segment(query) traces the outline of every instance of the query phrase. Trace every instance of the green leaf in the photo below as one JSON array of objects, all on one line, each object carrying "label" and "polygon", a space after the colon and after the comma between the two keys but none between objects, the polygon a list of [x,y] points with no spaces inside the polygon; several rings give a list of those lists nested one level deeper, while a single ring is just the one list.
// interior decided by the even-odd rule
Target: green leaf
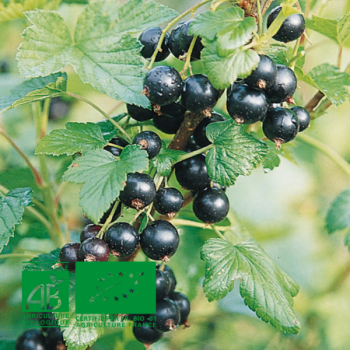
[{"label": "green leaf", "polygon": [[285,333],[294,334],[298,333],[300,329],[300,324],[296,318],[292,309],[293,303],[293,298],[298,292],[298,285],[293,281],[271,260],[260,246],[253,240],[249,240],[234,244],[226,240],[212,238],[207,241],[201,250],[201,259],[205,261],[206,265],[205,272],[205,279],[203,283],[204,292],[209,301],[217,300],[223,298],[233,289],[235,280],[240,280],[240,293],[246,304],[250,309],[256,313],[258,317]]},{"label": "green leaf", "polygon": [[187,152],[163,148],[163,146],[160,152],[156,157],[152,159],[152,163],[155,168],[157,169],[157,173],[161,175],[162,176],[168,176],[170,175],[172,166],[179,160],[179,158],[183,156]]},{"label": "green leaf", "polygon": [[216,182],[224,186],[228,186],[233,185],[236,179],[240,175],[249,175],[252,170],[258,166],[266,155],[267,151],[267,147],[265,143],[257,140],[252,136],[248,134],[244,131],[242,126],[238,125],[232,120],[222,122],[212,123],[207,126],[206,133],[207,137],[213,144],[213,148],[209,150],[206,159],[208,173],[212,181]]},{"label": "green leaf", "polygon": [[[119,133],[119,131],[108,119],[104,119],[96,123],[96,124],[100,129],[105,140],[109,141]],[[124,118],[125,118],[127,114],[123,113],[116,116],[112,117],[113,120],[118,123]]]},{"label": "green leaf", "polygon": [[265,173],[272,171],[272,170],[280,165],[280,159],[279,155],[281,154],[281,151],[277,149],[276,148],[275,144],[271,142],[266,143],[268,147],[268,151],[265,157],[263,158],[262,165],[263,168]]},{"label": "green leaf", "polygon": [[68,155],[72,155],[79,152],[82,153],[104,147],[108,143],[103,136],[100,127],[94,123],[66,123],[66,129],[53,130],[50,134],[41,139],[36,149],[36,154],[47,154],[56,156],[64,154]]},{"label": "green leaf", "polygon": [[66,91],[67,77],[66,73],[56,73],[44,77],[40,77],[27,80],[11,90],[9,94],[4,96],[0,96],[0,112],[22,105],[45,99],[59,96],[62,92]]},{"label": "green leaf", "polygon": [[52,270],[51,266],[59,262],[59,257],[60,249],[56,249],[47,254],[41,254],[36,257],[32,259],[26,264],[24,265],[23,269],[27,271],[50,271]]},{"label": "green leaf", "polygon": [[136,145],[130,145],[125,147],[118,159],[110,153],[104,150],[89,151],[83,156],[77,158],[63,176],[63,180],[65,181],[83,184],[80,193],[80,204],[85,214],[94,222],[98,222],[102,216],[119,195],[124,186],[128,173],[133,173],[139,171],[143,171],[148,169],[148,159],[146,151],[142,150]]},{"label": "green leaf", "polygon": [[333,233],[336,231],[345,229],[350,227],[350,189],[344,191],[338,196],[337,196],[330,206],[326,216],[326,227],[329,233]]},{"label": "green leaf", "polygon": [[350,253],[350,229],[346,234],[344,238],[344,245],[347,246],[347,247]]},{"label": "green leaf", "polygon": [[15,226],[21,223],[23,213],[25,207],[32,205],[31,198],[32,200],[32,189],[27,187],[25,188],[20,188],[14,189],[8,192],[4,197],[0,198],[0,253],[4,246],[8,244],[10,237],[13,237],[14,233]]}]

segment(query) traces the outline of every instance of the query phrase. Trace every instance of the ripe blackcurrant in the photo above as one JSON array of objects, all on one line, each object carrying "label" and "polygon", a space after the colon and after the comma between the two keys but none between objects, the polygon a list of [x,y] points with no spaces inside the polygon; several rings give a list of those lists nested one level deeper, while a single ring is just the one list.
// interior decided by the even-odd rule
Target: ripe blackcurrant
[{"label": "ripe blackcurrant", "polygon": [[137,144],[142,147],[140,148],[148,153],[149,159],[151,159],[155,157],[160,151],[162,143],[160,138],[155,132],[151,131],[143,131],[138,134],[134,137],[133,144]]},{"label": "ripe blackcurrant", "polygon": [[161,214],[166,215],[172,217],[182,208],[183,202],[183,197],[180,191],[175,188],[162,188],[157,191],[156,198],[154,202],[155,209]]},{"label": "ripe blackcurrant", "polygon": [[272,85],[275,79],[277,73],[277,69],[275,64],[272,59],[265,55],[259,55],[260,59],[258,66],[245,80],[246,84],[251,87],[260,89],[264,90]]},{"label": "ripe blackcurrant", "polygon": [[268,105],[268,109],[267,111],[269,112],[277,108],[282,108],[282,103],[269,103]]},{"label": "ripe blackcurrant", "polygon": [[149,325],[148,324],[140,326],[136,325],[133,326],[133,333],[135,337],[138,341],[147,345],[153,344],[161,339],[163,335],[163,333],[153,328],[149,327]]},{"label": "ripe blackcurrant", "polygon": [[193,135],[192,135],[188,141],[186,145],[183,150],[188,153],[192,152],[199,149],[200,148],[195,141]]},{"label": "ripe blackcurrant", "polygon": [[[303,33],[305,29],[305,20],[302,14],[293,14],[286,18],[278,31],[273,37],[275,40],[287,43],[288,42],[298,39]],[[268,16],[267,21],[267,27],[269,27],[276,18],[280,12],[283,7],[279,6],[273,9]]]},{"label": "ripe blackcurrant", "polygon": [[79,253],[80,243],[72,242],[64,245],[61,249],[59,255],[59,260],[64,267],[66,267],[67,266],[69,271],[75,271],[75,263],[80,260],[81,260],[79,257]]},{"label": "ripe blackcurrant", "polygon": [[139,244],[139,236],[137,231],[134,227],[127,223],[119,222],[109,227],[105,235],[104,239],[108,246],[112,255],[116,257],[123,257],[128,256],[135,252]]},{"label": "ripe blackcurrant", "polygon": [[246,85],[244,80],[243,80],[239,78],[234,82],[234,83],[229,86],[231,87],[228,87],[226,92],[227,98],[232,92],[232,91],[236,86],[244,84],[245,85]]},{"label": "ripe blackcurrant", "polygon": [[194,113],[202,113],[209,115],[210,110],[215,106],[220,96],[219,91],[213,87],[206,75],[201,74],[197,74],[189,77],[185,80],[183,84],[182,95],[181,101],[184,106],[188,110]]},{"label": "ripe blackcurrant", "polygon": [[156,220],[148,225],[142,232],[140,241],[142,250],[150,259],[157,260],[162,260],[168,262],[170,257],[174,255],[178,247],[179,243],[179,235],[177,230],[170,222],[163,220]]},{"label": "ripe blackcurrant", "polygon": [[170,286],[170,282],[167,276],[163,271],[157,270],[156,271],[156,299],[159,300],[160,300],[166,297],[170,290],[171,284]]},{"label": "ripe blackcurrant", "polygon": [[300,106],[295,106],[290,109],[296,114],[299,122],[299,132],[301,132],[305,130],[305,129],[309,127],[311,119],[310,115],[306,109]]},{"label": "ripe blackcurrant", "polygon": [[174,103],[168,105],[162,106],[160,108],[159,114],[170,117],[173,117],[177,119],[183,119],[186,111],[186,108],[183,106],[178,102],[174,102]]},{"label": "ripe blackcurrant", "polygon": [[132,118],[138,121],[146,121],[154,118],[157,114],[151,110],[146,109],[135,105],[127,104],[127,111],[131,118]]},{"label": "ripe blackcurrant", "polygon": [[87,224],[83,229],[80,235],[80,241],[81,243],[87,239],[90,238],[96,237],[100,230],[101,230],[102,226],[93,224]]},{"label": "ripe blackcurrant", "polygon": [[198,191],[194,198],[193,203],[193,211],[197,218],[207,224],[216,223],[222,220],[227,216],[229,209],[229,201],[224,191],[217,188],[207,188],[203,190]]},{"label": "ripe blackcurrant", "polygon": [[[122,149],[120,148],[107,145],[103,148],[115,156],[119,157],[122,151]],[[118,146],[124,147],[128,145],[128,142],[125,140],[119,137],[116,137],[111,139],[110,143],[114,144]]]},{"label": "ripe blackcurrant", "polygon": [[233,119],[239,124],[248,123],[254,123],[263,119],[266,113],[267,109],[267,103],[265,95],[263,91],[254,89],[248,86],[244,85],[236,85],[232,90],[230,94],[227,98],[227,108],[228,112]]},{"label": "ripe blackcurrant", "polygon": [[[140,52],[143,57],[147,59],[151,58],[158,44],[160,38],[162,34],[162,29],[158,27],[150,27],[152,28],[145,29],[140,36],[139,40],[143,47]],[[161,50],[157,53],[155,61],[162,61],[170,54],[169,49],[169,35],[170,34],[166,33],[163,41],[161,46]]]},{"label": "ripe blackcurrant", "polygon": [[[183,24],[180,29],[179,32],[179,37],[178,35],[180,47],[184,52],[188,52],[190,46],[193,39],[193,35],[189,35],[188,33],[189,27],[193,20],[194,19],[191,19]],[[200,37],[199,36],[196,40],[191,56],[191,60],[200,59],[200,55],[203,48]]]},{"label": "ripe blackcurrant", "polygon": [[46,349],[45,344],[45,338],[41,331],[40,331],[36,329],[30,329],[19,335],[21,336],[17,339],[16,346],[16,350],[44,350]]},{"label": "ripe blackcurrant", "polygon": [[299,125],[298,118],[292,110],[285,108],[277,108],[272,111],[268,113],[263,123],[262,128],[265,135],[270,140],[275,142],[277,147],[280,148],[281,144],[291,141],[295,138],[299,130]]},{"label": "ripe blackcurrant", "polygon": [[149,71],[146,76],[144,80],[144,88],[143,92],[148,98],[153,105],[161,106],[173,103],[173,102],[177,101],[181,94],[182,90],[182,80],[180,75],[177,70],[172,67],[166,66],[157,66]]},{"label": "ripe blackcurrant", "polygon": [[185,51],[181,49],[179,41],[179,36],[180,30],[184,22],[180,22],[178,26],[175,27],[172,31],[170,35],[169,42],[169,49],[173,55],[177,58],[184,55],[185,53]]},{"label": "ripe blackcurrant", "polygon": [[[112,203],[109,209],[104,213],[102,218],[100,219],[100,223],[103,224],[105,223],[109,216],[115,204],[115,203],[116,202]],[[115,221],[120,217],[121,213],[121,204],[120,202],[112,218],[111,222]]]},{"label": "ripe blackcurrant", "polygon": [[154,126],[158,129],[164,133],[169,134],[175,134],[179,128],[184,118],[178,118],[170,117],[163,115],[157,115],[153,120]]},{"label": "ripe blackcurrant", "polygon": [[161,330],[159,331],[165,332],[173,330],[178,326],[180,319],[180,312],[175,304],[176,303],[169,299],[165,299],[157,301],[156,306],[156,329]]},{"label": "ripe blackcurrant", "polygon": [[48,328],[47,330],[46,345],[47,349],[63,349],[65,348],[64,345],[65,344],[62,330],[58,327],[54,327],[56,328]]},{"label": "ripe blackcurrant", "polygon": [[177,307],[180,312],[180,320],[179,325],[186,324],[187,322],[187,318],[190,312],[190,303],[187,297],[182,293],[172,291],[174,292],[169,293],[169,299],[170,299],[175,302],[175,303]]},{"label": "ripe blackcurrant", "polygon": [[140,173],[135,173],[127,175],[127,181],[125,186],[123,190],[120,194],[120,199],[122,203],[129,207],[135,208],[138,210],[142,209],[147,206],[153,202],[156,196],[156,188],[152,178],[149,175]]},{"label": "ripe blackcurrant", "polygon": [[94,237],[95,238],[90,238],[84,241],[81,245],[79,251],[79,258],[82,260],[91,262],[96,261],[108,261],[109,257],[109,248],[107,244],[104,240]]},{"label": "ripe blackcurrant", "polygon": [[210,179],[208,174],[204,155],[200,154],[180,162],[175,165],[175,173],[177,180],[182,187],[189,190],[199,190],[209,186],[211,180]]},{"label": "ripe blackcurrant", "polygon": [[288,98],[292,97],[296,89],[297,85],[297,79],[293,71],[289,68],[283,65],[277,65],[277,72],[276,77],[272,86],[266,90],[266,94],[268,101],[274,103],[278,103],[286,101]]},{"label": "ripe blackcurrant", "polygon": [[211,112],[211,117],[205,117],[200,123],[195,130],[193,136],[195,141],[197,145],[201,147],[205,147],[209,145],[211,143],[206,136],[206,128],[209,124],[214,122],[225,121],[226,119],[220,114],[215,112]]},{"label": "ripe blackcurrant", "polygon": [[[173,271],[168,265],[164,265],[164,269],[163,271],[164,273],[168,278],[170,282],[170,288],[169,293],[175,290],[175,288],[177,283],[174,272]],[[157,265],[156,268],[159,269],[160,269],[162,265]]]}]

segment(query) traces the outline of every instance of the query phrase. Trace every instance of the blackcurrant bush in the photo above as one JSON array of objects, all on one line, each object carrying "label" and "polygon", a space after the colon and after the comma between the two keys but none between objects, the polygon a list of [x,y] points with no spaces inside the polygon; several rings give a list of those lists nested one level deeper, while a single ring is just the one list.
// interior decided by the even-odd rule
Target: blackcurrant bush
[{"label": "blackcurrant bush", "polygon": [[155,329],[150,327],[146,324],[147,325],[137,326],[133,325],[133,333],[135,337],[138,341],[147,345],[153,344],[161,339],[163,335],[163,333]]},{"label": "blackcurrant bush", "polygon": [[123,257],[128,256],[135,252],[139,244],[139,236],[137,231],[134,227],[127,223],[119,222],[109,227],[105,235],[104,239],[108,246],[112,255],[116,257]]},{"label": "blackcurrant bush", "polygon": [[190,303],[187,297],[182,293],[172,291],[174,292],[169,293],[169,294],[168,298],[175,302],[175,303],[177,307],[180,312],[180,320],[179,325],[182,325],[187,323],[187,319],[190,312]]},{"label": "blackcurrant bush", "polygon": [[128,174],[126,184],[123,190],[120,194],[120,199],[122,203],[129,207],[135,208],[138,210],[142,209],[147,206],[153,202],[156,196],[156,188],[153,179],[149,175],[136,172],[138,173]]},{"label": "blackcurrant bush", "polygon": [[[170,282],[170,288],[169,293],[175,290],[176,285],[177,283],[174,272],[173,271],[168,265],[164,265],[163,273],[167,276]],[[162,265],[157,265],[156,268],[159,269],[160,269]]]},{"label": "blackcurrant bush", "polygon": [[182,80],[180,75],[177,70],[172,67],[166,66],[157,66],[149,71],[146,76],[144,80],[144,88],[143,92],[148,98],[153,105],[161,106],[165,105],[170,104],[178,100],[182,92]]},{"label": "blackcurrant bush", "polygon": [[194,198],[193,203],[193,211],[197,218],[207,224],[217,223],[222,220],[227,216],[229,209],[229,201],[224,191],[216,188],[207,188],[197,192]]},{"label": "blackcurrant bush", "polygon": [[146,109],[135,105],[127,104],[127,111],[130,117],[138,121],[145,121],[153,119],[157,114],[151,110]]},{"label": "blackcurrant bush", "polygon": [[284,102],[289,98],[293,96],[297,86],[297,79],[293,71],[289,68],[283,65],[277,65],[277,72],[276,77],[272,86],[266,90],[266,94],[269,102],[276,103]]},{"label": "blackcurrant bush", "polygon": [[[150,27],[152,28],[145,29],[140,36],[139,39],[140,42],[143,46],[140,53],[146,59],[151,58],[158,44],[160,38],[162,34],[162,29],[158,27]],[[155,61],[161,61],[165,59],[170,54],[169,49],[169,35],[170,34],[166,33],[163,41],[161,46],[161,50],[157,53]]]},{"label": "blackcurrant bush", "polygon": [[177,230],[170,222],[163,220],[155,220],[144,229],[141,235],[140,244],[141,242],[141,247],[145,255],[154,260],[162,260],[168,262],[170,257],[174,255],[178,247],[179,243],[179,235]]},{"label": "blackcurrant bush", "polygon": [[155,132],[151,131],[143,131],[138,134],[134,137],[133,144],[136,144],[142,147],[140,148],[148,153],[149,159],[151,159],[155,157],[160,151],[162,143],[160,138]]},{"label": "blackcurrant bush", "polygon": [[45,342],[45,338],[41,331],[40,331],[36,329],[30,329],[19,335],[21,336],[17,339],[16,346],[16,350],[44,350],[46,349]]},{"label": "blackcurrant bush", "polygon": [[209,186],[211,180],[210,179],[208,174],[204,155],[201,154],[179,162],[175,166],[175,173],[177,180],[182,187],[189,190],[199,190]]},{"label": "blackcurrant bush", "polygon": [[181,102],[186,109],[194,113],[203,113],[209,115],[210,110],[215,106],[220,96],[220,92],[212,86],[212,85],[206,75],[201,74],[197,74],[189,77],[184,81],[183,85]]},{"label": "blackcurrant bush", "polygon": [[160,300],[166,297],[170,290],[171,284],[170,286],[170,282],[167,276],[163,271],[157,270],[156,271],[156,299],[159,300]]},{"label": "blackcurrant bush", "polygon": [[183,197],[180,191],[175,188],[162,188],[157,191],[156,198],[154,202],[155,209],[161,214],[166,215],[172,217],[182,208],[183,202]]},{"label": "blackcurrant bush", "polygon": [[[100,223],[103,224],[105,223],[109,216],[115,204],[115,203],[116,202],[112,203],[109,209],[105,212],[100,220]],[[113,215],[111,222],[116,221],[121,215],[121,203],[119,203],[115,212]]]},{"label": "blackcurrant bush", "polygon": [[200,123],[195,130],[193,136],[195,141],[197,145],[201,147],[205,147],[209,145],[211,143],[206,136],[206,126],[214,122],[225,121],[226,119],[220,114],[215,112],[211,112],[211,117],[205,117]]},{"label": "blackcurrant bush", "polygon": [[[276,40],[286,43],[298,39],[303,33],[305,29],[305,20],[302,14],[294,14],[289,16],[288,16],[282,24],[277,33],[272,37]],[[283,7],[279,6],[273,9],[269,14],[267,20],[267,27],[269,27],[276,18],[280,12]]]},{"label": "blackcurrant bush", "polygon": [[80,235],[80,241],[81,243],[87,239],[90,238],[96,237],[100,230],[101,230],[102,226],[93,224],[87,224],[83,229]]},{"label": "blackcurrant bush", "polygon": [[267,109],[267,103],[264,91],[254,89],[248,86],[244,85],[236,85],[232,90],[230,94],[227,98],[227,108],[228,112],[233,119],[239,124],[248,123],[254,123],[263,119],[266,113]]},{"label": "blackcurrant bush", "polygon": [[169,42],[169,49],[173,55],[177,58],[184,55],[185,53],[185,51],[180,47],[179,38],[180,30],[184,22],[180,22],[172,31],[170,35]]},{"label": "blackcurrant bush", "polygon": [[[191,19],[183,24],[180,28],[178,36],[179,40],[180,47],[184,52],[188,52],[190,46],[193,39],[193,35],[189,35],[188,33],[189,27],[193,20],[194,19]],[[201,59],[200,58],[201,52],[203,48],[200,37],[199,36],[196,40],[191,56],[191,60]]]},{"label": "blackcurrant bush", "polygon": [[183,106],[178,102],[174,102],[174,103],[160,107],[160,114],[170,117],[173,117],[177,119],[183,119],[186,111],[186,108]]},{"label": "blackcurrant bush", "polygon": [[296,114],[299,122],[299,132],[301,132],[305,130],[305,129],[309,127],[311,119],[310,115],[306,109],[300,106],[295,106],[290,109]]},{"label": "blackcurrant bush", "polygon": [[277,147],[280,148],[281,144],[291,141],[295,138],[299,130],[299,125],[298,118],[292,110],[285,108],[277,108],[272,111],[268,113],[263,123],[262,128],[265,135],[270,140],[275,142]]},{"label": "blackcurrant bush", "polygon": [[277,73],[277,69],[275,64],[272,59],[265,55],[259,55],[260,59],[259,63],[257,67],[245,80],[246,84],[251,87],[264,90],[272,85],[275,79]]},{"label": "blackcurrant bush", "polygon": [[76,262],[81,260],[79,257],[79,253],[80,243],[72,242],[64,245],[61,249],[59,255],[59,260],[64,267],[66,267],[67,266],[69,271],[75,271],[75,264]]},{"label": "blackcurrant bush", "polygon": [[[107,145],[103,148],[115,156],[119,157],[122,151],[122,149],[120,148]],[[125,147],[128,145],[128,142],[125,140],[119,137],[116,137],[111,139],[110,143],[114,144],[118,146]]]},{"label": "blackcurrant bush", "polygon": [[165,299],[157,301],[156,306],[156,326],[155,328],[163,332],[168,332],[166,331],[174,330],[178,325],[180,321],[180,312],[175,304],[176,303],[169,299]]},{"label": "blackcurrant bush", "polygon": [[178,118],[170,117],[163,115],[157,115],[153,120],[154,126],[162,132],[168,134],[175,134],[178,130],[184,118]]},{"label": "blackcurrant bush", "polygon": [[81,260],[92,262],[95,261],[108,261],[109,257],[109,248],[107,244],[104,240],[94,237],[95,238],[90,238],[84,241],[81,245],[79,251],[79,256]]},{"label": "blackcurrant bush", "polygon": [[65,349],[65,344],[62,331],[59,327],[55,327],[53,328],[49,328],[47,329],[46,346],[48,350],[53,349],[51,350],[61,349]]}]

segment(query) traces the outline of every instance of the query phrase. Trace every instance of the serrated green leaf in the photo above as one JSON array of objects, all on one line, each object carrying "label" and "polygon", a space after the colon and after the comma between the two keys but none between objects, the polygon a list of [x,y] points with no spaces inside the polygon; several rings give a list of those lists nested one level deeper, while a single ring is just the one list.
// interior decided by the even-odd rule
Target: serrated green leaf
[{"label": "serrated green leaf", "polygon": [[347,246],[349,253],[350,251],[350,229],[346,234],[344,238],[344,245]]},{"label": "serrated green leaf", "polygon": [[71,155],[79,152],[82,153],[104,147],[108,143],[103,136],[100,127],[94,123],[66,123],[66,129],[58,129],[54,130],[48,135],[41,139],[36,149],[36,154],[45,154],[57,156],[62,154]]},{"label": "serrated green leaf", "polygon": [[63,176],[63,180],[80,184],[83,184],[80,191],[80,204],[85,214],[94,222],[98,222],[102,216],[109,208],[112,202],[114,202],[123,188],[128,174],[140,171],[148,170],[148,159],[146,151],[142,150],[136,145],[130,145],[125,147],[118,159],[110,153],[104,150],[100,150],[90,151],[81,157],[77,158]]},{"label": "serrated green leaf", "polygon": [[[96,124],[100,129],[105,140],[108,141],[112,139],[114,137],[119,133],[119,131],[108,119],[104,119],[96,123]],[[123,113],[116,116],[111,117],[115,122],[119,123],[122,119],[126,117],[127,113]]]},{"label": "serrated green leaf", "polygon": [[268,150],[268,151],[265,157],[263,158],[262,165],[263,168],[265,173],[272,171],[272,170],[280,165],[280,159],[279,155],[281,154],[281,151],[277,149],[274,143],[269,142],[268,144],[267,142]]},{"label": "serrated green leaf", "polygon": [[183,151],[169,149],[165,148],[162,148],[160,152],[156,157],[152,159],[152,163],[155,168],[157,169],[157,173],[162,176],[169,176],[171,172],[172,166],[178,161],[180,157],[187,153]]},{"label": "serrated green leaf", "polygon": [[329,233],[333,233],[336,231],[345,229],[350,227],[350,189],[344,191],[338,196],[337,196],[330,206],[326,216],[326,227]]},{"label": "serrated green leaf", "polygon": [[206,157],[206,163],[209,176],[211,180],[225,186],[233,185],[236,179],[240,175],[248,176],[252,170],[258,166],[266,155],[267,151],[267,147],[265,143],[259,141],[244,131],[242,126],[238,125],[232,120],[222,122],[212,123],[207,126],[206,133],[207,137],[213,144],[213,148],[210,149]]},{"label": "serrated green leaf", "polygon": [[248,240],[236,244],[220,239],[209,239],[201,249],[201,259],[205,261],[206,265],[205,272],[205,279],[203,283],[204,291],[209,301],[217,300],[224,297],[233,289],[235,280],[240,280],[240,293],[246,304],[250,309],[256,313],[259,318],[269,323],[276,328],[288,334],[294,334],[298,333],[300,329],[300,325],[292,309],[293,303],[293,297],[297,294],[299,289],[296,283],[289,278],[267,255],[259,245],[253,240]]},{"label": "serrated green leaf", "polygon": [[26,104],[45,99],[59,96],[62,92],[66,91],[67,77],[66,73],[56,73],[44,77],[40,77],[27,80],[11,90],[10,93],[4,96],[0,96],[0,112]]},{"label": "serrated green leaf", "polygon": [[27,187],[25,188],[17,188],[12,190],[7,193],[4,197],[0,198],[0,253],[4,246],[8,244],[10,237],[13,237],[14,233],[15,226],[21,223],[22,218],[25,207],[32,205],[31,198],[32,200],[32,189]]}]

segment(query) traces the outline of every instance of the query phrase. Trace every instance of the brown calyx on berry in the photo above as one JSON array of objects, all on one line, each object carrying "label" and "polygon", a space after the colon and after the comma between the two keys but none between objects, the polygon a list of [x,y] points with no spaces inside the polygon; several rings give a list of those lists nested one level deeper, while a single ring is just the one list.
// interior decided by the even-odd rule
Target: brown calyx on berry
[{"label": "brown calyx on berry", "polygon": [[274,139],[273,141],[275,142],[276,148],[276,149],[280,150],[281,149],[281,145],[286,142],[282,139]]},{"label": "brown calyx on berry", "polygon": [[149,144],[148,144],[147,140],[143,139],[139,141],[138,144],[139,145],[141,146],[141,150],[142,148],[143,150],[148,148]]},{"label": "brown calyx on berry", "polygon": [[135,199],[131,201],[131,206],[138,210],[143,209],[145,205],[145,204],[142,200],[138,199]]}]

